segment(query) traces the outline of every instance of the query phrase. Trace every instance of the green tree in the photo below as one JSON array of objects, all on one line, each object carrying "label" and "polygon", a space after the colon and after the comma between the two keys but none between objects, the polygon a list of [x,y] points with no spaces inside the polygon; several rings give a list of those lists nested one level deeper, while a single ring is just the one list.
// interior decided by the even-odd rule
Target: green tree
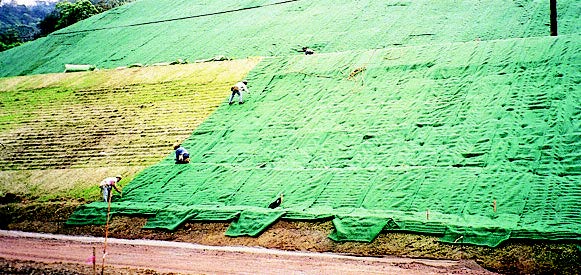
[{"label": "green tree", "polygon": [[99,11],[99,12],[103,12],[125,4],[133,1],[135,0],[92,0],[95,6]]},{"label": "green tree", "polygon": [[0,33],[0,52],[22,44],[20,40],[18,32],[14,29],[10,29]]},{"label": "green tree", "polygon": [[77,22],[99,13],[96,7],[88,0],[78,0],[74,3],[66,1],[59,2],[56,6],[56,11],[61,15],[55,27],[57,30],[71,25]]},{"label": "green tree", "polygon": [[57,30],[56,28],[59,18],[60,18],[57,12],[53,12],[49,14],[46,17],[40,21],[38,25],[39,31],[37,38],[39,37],[43,37]]}]

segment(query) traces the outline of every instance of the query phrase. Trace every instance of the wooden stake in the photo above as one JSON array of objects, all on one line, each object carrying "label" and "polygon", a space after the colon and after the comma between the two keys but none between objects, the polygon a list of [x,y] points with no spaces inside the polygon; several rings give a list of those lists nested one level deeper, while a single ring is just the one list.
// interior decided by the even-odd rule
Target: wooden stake
[{"label": "wooden stake", "polygon": [[107,214],[106,227],[103,252],[102,264],[101,275],[105,274],[104,273],[105,261],[105,259],[107,252],[106,253],[107,247],[108,231],[110,216],[110,210],[111,204],[112,190],[110,190],[108,196],[108,203]]},{"label": "wooden stake", "polygon": [[496,200],[493,200],[493,211],[496,212],[497,210],[497,205]]},{"label": "wooden stake", "polygon": [[426,209],[426,219],[429,220],[429,209]]},{"label": "wooden stake", "polygon": [[556,36],[558,35],[557,20],[557,0],[550,0],[550,35],[552,36]]},{"label": "wooden stake", "polygon": [[92,260],[93,270],[93,274],[96,275],[96,247],[93,247],[93,255]]}]

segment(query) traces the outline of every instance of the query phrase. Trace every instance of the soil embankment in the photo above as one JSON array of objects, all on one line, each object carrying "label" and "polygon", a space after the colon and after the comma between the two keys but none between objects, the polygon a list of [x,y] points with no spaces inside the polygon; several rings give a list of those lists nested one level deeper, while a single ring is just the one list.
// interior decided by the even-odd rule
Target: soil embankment
[{"label": "soil embankment", "polygon": [[[113,217],[109,229],[109,237],[119,239],[168,241],[217,247],[259,247],[286,251],[331,253],[363,257],[405,257],[397,264],[389,264],[387,268],[399,267],[413,270],[426,268],[426,265],[418,265],[416,259],[437,259],[455,263],[447,273],[482,272],[478,265],[490,271],[506,274],[577,274],[578,263],[581,262],[581,252],[576,244],[553,243],[534,241],[509,241],[496,248],[492,248],[461,244],[451,245],[438,242],[438,237],[389,232],[382,233],[372,243],[350,242],[333,242],[327,237],[333,228],[332,221],[306,222],[291,222],[282,220],[274,224],[258,237],[241,237],[233,238],[223,235],[230,223],[186,223],[173,232],[142,229],[147,219],[134,217]],[[79,201],[37,203],[22,201],[0,204],[0,229],[47,233],[74,236],[86,236],[103,237],[105,233],[105,226],[91,226],[71,227],[63,224],[76,207],[84,203]],[[31,273],[26,270],[41,270],[46,274],[71,274],[71,269],[80,274],[88,274],[92,271],[88,265],[56,260],[54,264],[47,265],[38,261],[32,262],[23,262],[27,257],[15,257],[0,261],[0,270],[15,273]],[[158,274],[165,271],[154,271],[149,267],[133,267],[129,269],[120,265],[115,267],[115,274]],[[92,245],[82,250],[82,262],[91,254]],[[97,252],[102,251],[102,243],[97,246]],[[442,269],[438,267],[432,270],[438,273]],[[126,254],[141,254],[134,251]],[[58,270],[69,270],[62,273]],[[51,268],[47,272],[46,265]]]},{"label": "soil embankment", "polygon": [[[220,247],[196,245],[191,243],[141,240],[108,239],[105,270],[116,273],[115,269],[129,269],[136,273],[153,271],[165,273],[208,274],[287,274],[295,272],[310,274],[428,274],[493,274],[468,261],[460,261],[381,257],[359,257],[324,253],[302,252],[292,252],[270,249],[242,247]],[[93,268],[92,259],[93,248],[97,251],[95,269],[101,270],[103,259],[103,238],[89,237],[80,237],[7,231],[0,231],[0,256],[7,259],[26,260],[44,263],[48,266],[57,266],[61,269],[65,263],[69,271],[83,273]]]}]

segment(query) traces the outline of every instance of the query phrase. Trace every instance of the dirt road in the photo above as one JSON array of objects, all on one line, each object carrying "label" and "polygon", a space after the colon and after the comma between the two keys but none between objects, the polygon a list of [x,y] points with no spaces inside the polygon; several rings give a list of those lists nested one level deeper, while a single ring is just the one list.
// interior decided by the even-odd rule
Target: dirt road
[{"label": "dirt road", "polygon": [[[450,274],[493,274],[470,262],[384,257],[360,257],[323,253],[306,253],[247,247],[222,247],[206,246],[187,243],[145,240],[129,240],[108,238],[107,243],[107,254],[105,258],[105,270],[114,268],[145,269],[163,273],[198,274]],[[38,262],[51,265],[72,264],[91,266],[90,261],[94,246],[96,250],[96,260],[99,274],[103,258],[104,238],[43,234],[0,230],[0,257],[9,260],[22,260]]]}]

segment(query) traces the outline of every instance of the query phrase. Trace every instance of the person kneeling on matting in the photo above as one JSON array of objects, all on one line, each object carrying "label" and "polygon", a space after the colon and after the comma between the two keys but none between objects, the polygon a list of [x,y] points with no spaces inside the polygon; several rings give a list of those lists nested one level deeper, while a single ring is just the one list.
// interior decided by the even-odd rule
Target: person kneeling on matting
[{"label": "person kneeling on matting", "polygon": [[176,156],[175,163],[178,164],[186,164],[190,162],[189,154],[187,150],[179,144],[176,144],[175,146],[174,144],[174,148]]}]

